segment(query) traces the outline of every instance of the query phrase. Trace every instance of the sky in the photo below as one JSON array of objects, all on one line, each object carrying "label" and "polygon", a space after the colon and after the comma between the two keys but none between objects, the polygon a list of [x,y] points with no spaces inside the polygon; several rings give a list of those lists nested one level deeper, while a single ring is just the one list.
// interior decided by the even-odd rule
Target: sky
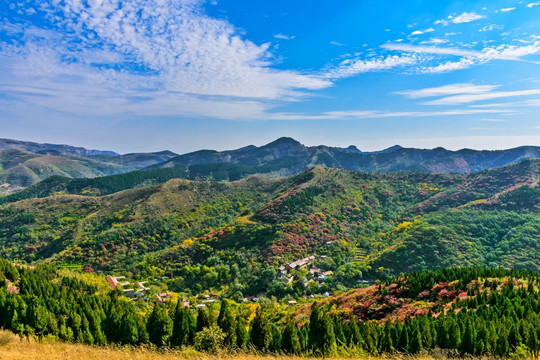
[{"label": "sky", "polygon": [[116,151],[122,153],[170,149],[178,154],[201,149],[229,150],[252,144],[259,146],[283,136],[292,137],[307,145],[355,146],[364,151],[379,150],[397,144],[408,147],[462,149],[499,149],[527,145],[540,145],[540,1],[527,1],[321,0],[269,1],[197,0],[0,0],[0,137],[41,142],[59,143]]}]

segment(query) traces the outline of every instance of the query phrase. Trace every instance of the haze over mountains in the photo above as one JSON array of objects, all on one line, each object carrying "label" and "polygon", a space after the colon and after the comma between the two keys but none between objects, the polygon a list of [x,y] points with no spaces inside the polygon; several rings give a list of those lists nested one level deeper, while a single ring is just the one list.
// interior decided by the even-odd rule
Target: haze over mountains
[{"label": "haze over mountains", "polygon": [[441,148],[429,149],[404,148],[397,145],[380,151],[363,152],[353,145],[343,148],[324,146],[305,146],[291,138],[283,137],[263,146],[257,147],[252,145],[228,151],[202,150],[180,155],[167,151],[147,153],[135,153],[120,155],[111,151],[93,150],[67,145],[46,144],[6,139],[0,139],[0,194],[9,194],[19,191],[40,181],[56,175],[68,178],[90,178],[125,173],[136,170],[150,170],[163,169],[181,166],[186,168],[186,175],[181,177],[193,179],[236,180],[255,174],[262,174],[273,177],[291,176],[314,166],[320,166],[367,172],[385,172],[407,170],[434,173],[461,173],[466,174],[512,163],[525,159],[540,157],[540,146],[526,146],[505,150],[488,151],[467,149],[452,151]]}]

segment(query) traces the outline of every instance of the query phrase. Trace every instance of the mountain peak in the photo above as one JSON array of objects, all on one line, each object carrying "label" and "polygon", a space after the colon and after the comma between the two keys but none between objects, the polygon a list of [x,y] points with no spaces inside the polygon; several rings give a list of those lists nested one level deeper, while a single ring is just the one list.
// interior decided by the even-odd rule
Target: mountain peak
[{"label": "mountain peak", "polygon": [[284,145],[295,146],[303,146],[301,143],[294,139],[290,137],[280,137],[274,141],[264,146],[280,146]]}]

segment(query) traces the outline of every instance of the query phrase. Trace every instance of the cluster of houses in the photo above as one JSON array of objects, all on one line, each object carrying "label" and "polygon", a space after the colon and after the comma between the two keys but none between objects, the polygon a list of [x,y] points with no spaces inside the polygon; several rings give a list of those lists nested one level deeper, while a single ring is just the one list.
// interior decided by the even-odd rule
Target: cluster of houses
[{"label": "cluster of houses", "polygon": [[[279,268],[280,274],[277,276],[282,280],[292,283],[294,279],[289,273],[290,270],[297,270],[304,267],[311,265],[314,260],[319,259],[323,260],[327,258],[326,256],[315,257],[314,255],[297,260],[289,264],[284,265]],[[317,282],[319,285],[329,278],[334,273],[331,271],[323,271],[319,268],[311,267],[306,278],[304,280],[304,284],[313,281]]]},{"label": "cluster of houses", "polygon": [[[112,289],[117,289],[118,286],[125,287],[132,284],[136,286],[128,288],[123,289],[123,295],[127,297],[132,300],[136,300],[141,298],[145,301],[148,301],[148,293],[150,288],[145,285],[149,282],[148,281],[134,282],[127,281],[125,276],[120,276],[116,277],[109,275],[106,278]],[[157,294],[157,302],[164,302],[170,299],[170,294],[165,292]]]}]

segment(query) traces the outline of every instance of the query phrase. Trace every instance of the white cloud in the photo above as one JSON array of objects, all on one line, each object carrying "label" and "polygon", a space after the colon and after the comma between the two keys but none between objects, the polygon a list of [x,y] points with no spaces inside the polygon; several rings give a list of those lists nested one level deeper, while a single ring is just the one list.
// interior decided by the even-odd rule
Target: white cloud
[{"label": "white cloud", "polygon": [[475,94],[486,93],[496,89],[500,85],[476,85],[468,83],[457,83],[455,84],[451,84],[438,87],[427,88],[415,90],[407,90],[395,92],[395,94],[403,95],[409,98],[415,99],[420,98],[442,96],[446,95],[465,94]]},{"label": "white cloud", "polygon": [[487,16],[480,15],[473,12],[469,13],[465,12],[460,15],[456,17],[451,20],[450,21],[455,24],[466,23],[478,20],[486,17]]},{"label": "white cloud", "polygon": [[453,71],[468,68],[472,66],[486,63],[495,60],[504,60],[536,62],[523,59],[524,56],[531,55],[540,54],[540,42],[536,40],[533,44],[520,46],[503,44],[495,47],[487,47],[479,51],[455,48],[451,48],[405,44],[388,43],[381,46],[383,48],[388,50],[405,52],[406,53],[429,54],[444,56],[454,56],[461,58],[458,60],[450,60],[436,65],[424,66],[417,69],[419,72],[428,73],[439,73]]},{"label": "white cloud", "polygon": [[402,44],[388,43],[381,45],[381,49],[382,48],[389,50],[400,51],[414,53],[422,53],[443,55],[464,56],[479,56],[481,53],[477,51],[452,48],[444,48],[429,46],[420,46],[409,44]]},{"label": "white cloud", "polygon": [[345,45],[336,41],[330,41],[330,44],[336,46],[343,46]]},{"label": "white cloud", "polygon": [[372,119],[395,118],[409,117],[413,118],[424,117],[437,117],[452,116],[467,115],[490,114],[511,114],[515,111],[507,109],[478,109],[465,108],[461,109],[440,111],[405,111],[397,112],[393,111],[371,110],[332,111],[327,112],[317,115],[309,115],[293,113],[272,113],[268,115],[268,119],[277,120],[359,120]]},{"label": "white cloud", "polygon": [[[18,28],[20,41],[8,44],[1,42],[0,65],[0,89],[12,93],[14,84],[28,87],[25,94],[19,93],[18,98],[31,103],[61,111],[105,113],[114,114],[123,111],[135,114],[145,112],[149,109],[171,115],[185,114],[234,118],[235,111],[241,117],[259,115],[271,106],[263,102],[278,100],[286,101],[301,98],[310,91],[332,86],[331,82],[314,75],[273,68],[268,44],[256,44],[243,38],[231,23],[206,16],[202,7],[202,0],[184,0],[172,2],[135,0],[127,2],[117,0],[81,2],[77,0],[66,0],[60,5],[56,2],[41,2],[42,10],[49,14],[48,20],[54,23],[53,30],[18,24],[10,24],[12,28]],[[40,97],[27,94],[42,93]]]},{"label": "white cloud", "polygon": [[284,40],[288,40],[296,38],[294,37],[296,36],[291,36],[279,33],[274,35],[274,38]]},{"label": "white cloud", "polygon": [[529,90],[512,91],[498,92],[489,92],[477,94],[465,94],[445,97],[440,99],[429,101],[422,104],[429,105],[459,105],[481,101],[496,99],[501,98],[524,96],[536,95],[540,94],[540,89],[533,89]]},{"label": "white cloud", "polygon": [[515,7],[510,7],[512,8],[503,8],[499,10],[502,12],[508,12],[512,11],[516,9]]},{"label": "white cloud", "polygon": [[411,33],[411,36],[421,35],[421,34],[433,32],[436,30],[432,28],[427,28],[429,29],[421,30],[417,30]]},{"label": "white cloud", "polygon": [[473,58],[463,58],[458,61],[448,61],[444,63],[435,66],[431,66],[425,67],[420,72],[427,73],[440,73],[453,71],[465,69],[471,66],[478,64]]},{"label": "white cloud", "polygon": [[431,39],[423,41],[419,44],[443,44],[448,42],[449,41],[445,39],[435,38],[431,38]]},{"label": "white cloud", "polygon": [[530,8],[531,8],[535,6],[540,5],[540,2],[536,2],[532,3],[530,3],[526,6]]},{"label": "white cloud", "polygon": [[416,56],[395,56],[388,56],[384,58],[382,57],[374,59],[349,59],[341,62],[338,67],[330,70],[324,75],[324,78],[333,79],[343,78],[353,76],[361,73],[385,70],[403,66],[412,65],[418,61]]}]

